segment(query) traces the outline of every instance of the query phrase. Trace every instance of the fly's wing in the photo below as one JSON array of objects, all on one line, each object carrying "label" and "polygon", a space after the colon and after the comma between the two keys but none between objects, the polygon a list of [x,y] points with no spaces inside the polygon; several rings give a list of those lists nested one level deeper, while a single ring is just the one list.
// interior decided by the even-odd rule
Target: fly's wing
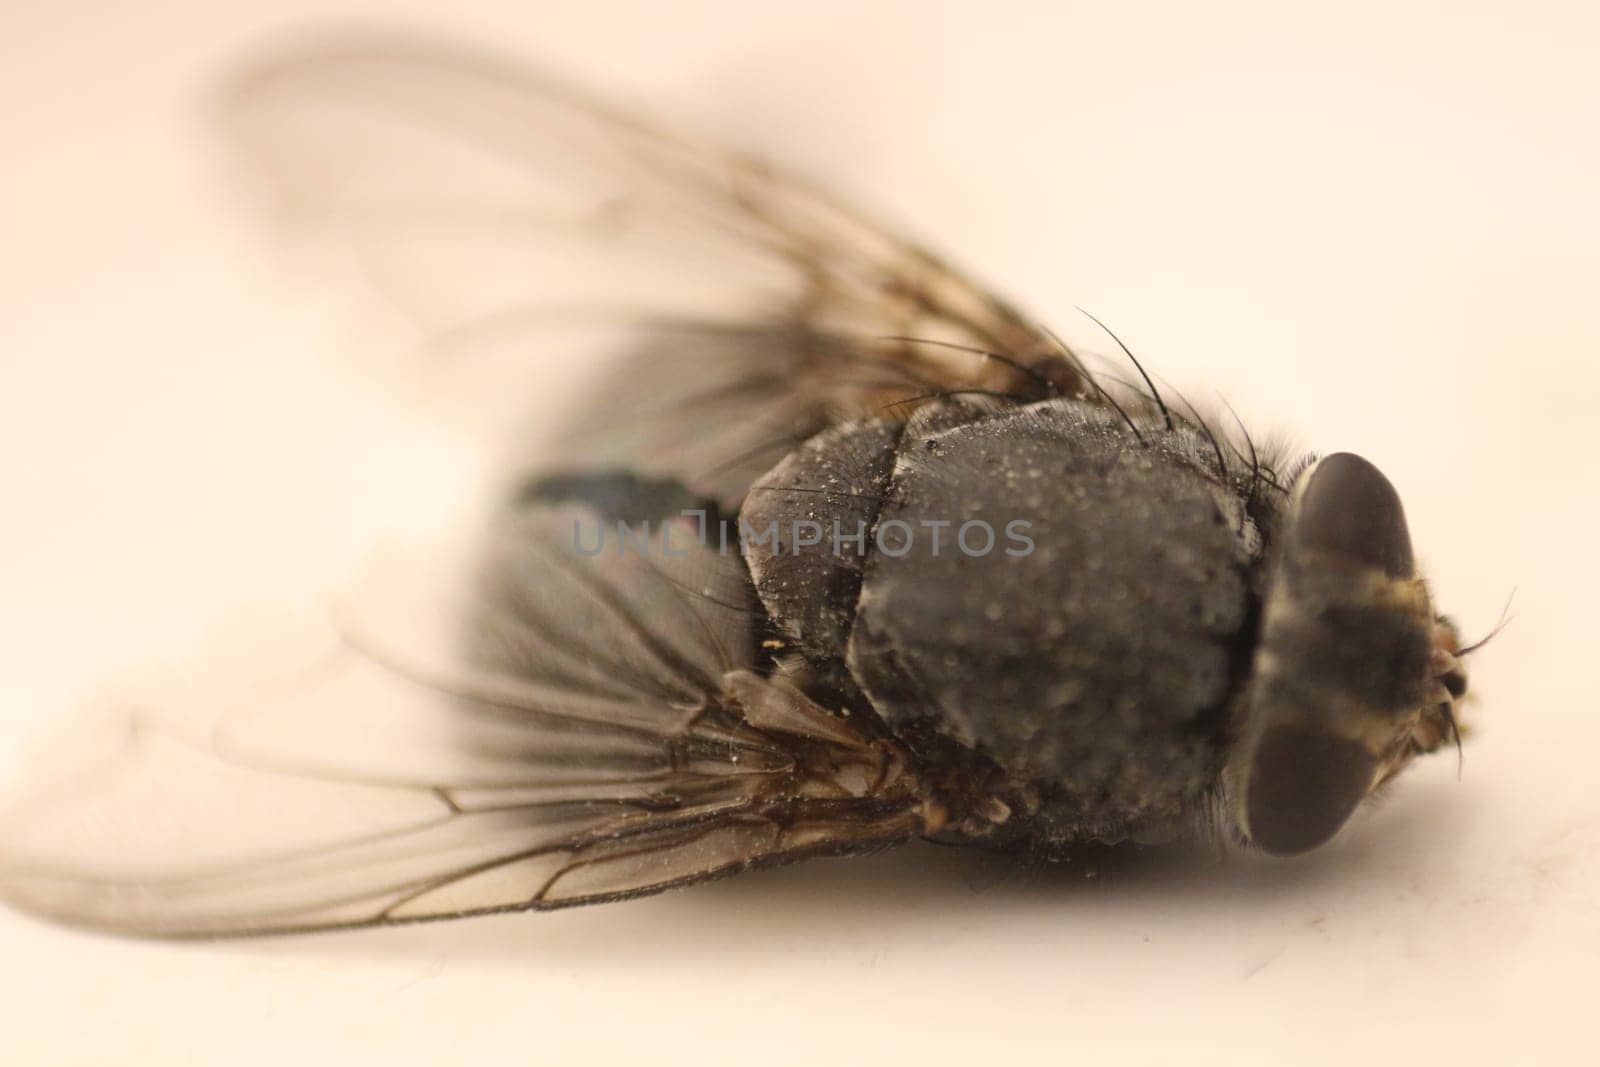
[{"label": "fly's wing", "polygon": [[635,464],[729,504],[776,457],[832,420],[870,413],[907,414],[919,399],[967,390],[1022,397],[1102,395],[1072,356],[1015,309],[913,242],[873,224],[831,196],[753,159],[694,143],[546,77],[494,59],[396,39],[366,37],[332,41],[262,61],[229,84],[222,115],[247,172],[262,182],[282,220],[343,250],[371,286],[418,328],[426,351],[454,374],[480,360],[508,370],[488,373],[498,394],[536,388],[541,376],[605,347],[626,352],[625,369],[606,384],[578,432],[554,442],[556,460]]},{"label": "fly's wing", "polygon": [[528,507],[504,518],[470,565],[471,581],[413,551],[402,553],[343,610],[337,635],[314,666],[257,688],[207,730],[145,720],[108,761],[57,779],[13,809],[0,832],[0,896],[23,908],[74,924],[165,936],[248,934],[397,922],[506,909],[541,909],[626,897],[803,856],[878,848],[910,836],[921,827],[915,781],[893,744],[811,702],[784,681],[755,674],[748,580],[739,561],[697,544],[687,520],[656,530],[654,543],[590,556],[575,550],[574,522],[588,542],[605,518],[581,504]]},{"label": "fly's wing", "polygon": [[[908,412],[924,398],[969,390],[1019,398],[1102,395],[1071,359],[1017,313],[922,250],[764,165],[682,140],[565,87],[491,60],[370,38],[311,47],[259,64],[232,84],[223,111],[244,157],[288,220],[350,252],[362,276],[413,324],[444,375],[488,365],[494,393],[513,397],[538,388],[542,375],[611,346],[624,363],[580,421],[537,458],[540,487],[474,543],[466,571],[408,556],[377,588],[383,606],[346,622],[325,662],[278,685],[249,687],[216,728],[143,727],[109,763],[35,794],[0,829],[0,894],[25,907],[72,922],[171,936],[246,933],[374,923],[612,899],[805,855],[875,848],[923,831],[918,780],[901,751],[868,720],[821,708],[757,654],[757,605],[742,560],[688,536],[625,550],[581,551],[612,519],[654,517],[657,540],[686,524],[684,502],[737,507],[750,483],[798,441],[842,417]],[[446,596],[411,587],[438,570]]]}]

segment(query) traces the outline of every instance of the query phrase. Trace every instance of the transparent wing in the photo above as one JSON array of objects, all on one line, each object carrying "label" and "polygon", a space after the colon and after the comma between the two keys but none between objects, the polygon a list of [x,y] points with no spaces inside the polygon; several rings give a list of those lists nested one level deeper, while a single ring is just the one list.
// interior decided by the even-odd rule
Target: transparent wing
[{"label": "transparent wing", "polygon": [[228,713],[207,726],[143,725],[108,763],[63,778],[19,808],[0,834],[0,892],[19,905],[69,921],[154,934],[225,934],[364,924],[611,899],[811,854],[879,847],[923,830],[915,768],[865,711],[821,707],[762,653],[756,604],[742,560],[686,538],[690,551],[576,552],[573,524],[643,516],[682,523],[685,505],[730,514],[756,478],[801,441],[843,418],[903,418],[926,399],[970,392],[1024,401],[1057,395],[1111,401],[1073,357],[1014,309],[913,243],[763,163],[686,140],[566,86],[495,59],[371,36],[308,46],[261,61],[229,83],[221,108],[225,128],[288,228],[344,253],[370,287],[416,328],[430,367],[489,383],[472,417],[539,391],[547,374],[611,357],[621,361],[566,429],[511,458],[530,494],[457,564],[406,556],[357,598],[316,666],[207,704]]},{"label": "transparent wing", "polygon": [[[736,474],[761,444],[806,436],[831,419],[885,411],[907,415],[917,399],[967,390],[1036,399],[1049,395],[1102,396],[1074,358],[1020,312],[916,243],[879,226],[819,189],[750,158],[692,141],[562,83],[498,59],[401,38],[368,36],[325,41],[264,58],[232,81],[222,95],[221,119],[247,171],[268,193],[282,223],[347,253],[364,279],[419,329],[425,352],[453,370],[487,359],[491,393],[532,392],[547,372],[621,351],[627,362],[585,414],[587,432],[560,444],[559,459],[594,455],[652,464],[727,500],[742,487]],[[646,425],[630,418],[637,408],[658,416]]]},{"label": "transparent wing", "polygon": [[[551,78],[495,58],[397,37],[367,36],[328,40],[262,60],[231,81],[222,97],[222,119],[248,169],[261,179],[287,220],[335,230],[421,320],[451,326],[558,301],[556,294],[593,296],[604,307],[654,306],[682,316],[695,307],[684,298],[704,296],[703,313],[779,311],[823,332],[907,333],[1018,351],[1051,347],[1024,316],[914,243],[875,225],[827,195],[750,158],[697,144]],[[775,297],[773,304],[738,306],[740,297]],[[561,266],[555,278],[536,270],[541,262]]]},{"label": "transparent wing", "polygon": [[867,721],[846,719],[813,703],[787,682],[758,673],[743,564],[697,544],[692,527],[661,528],[650,546],[588,556],[574,550],[574,522],[596,527],[605,517],[582,504],[525,507],[503,521],[465,569],[402,552],[350,600],[321,660],[272,685],[259,686],[205,729],[142,721],[109,761],[62,776],[12,811],[0,836],[0,894],[16,905],[63,921],[136,933],[174,936],[244,934],[405,921],[516,908],[540,909],[620,898],[808,855],[876,848],[908,837],[921,827],[915,783],[899,751]]}]

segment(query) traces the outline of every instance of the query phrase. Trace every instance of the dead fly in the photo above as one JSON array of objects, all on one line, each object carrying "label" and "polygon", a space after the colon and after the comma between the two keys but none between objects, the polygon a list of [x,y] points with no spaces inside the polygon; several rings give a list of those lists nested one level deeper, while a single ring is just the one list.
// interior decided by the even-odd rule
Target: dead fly
[{"label": "dead fly", "polygon": [[[231,87],[227,119],[288,217],[341,236],[436,339],[515,350],[534,385],[540,360],[573,358],[561,331],[580,325],[612,339],[622,368],[560,442],[526,462],[461,580],[345,625],[339,650],[316,671],[252,697],[199,743],[147,729],[108,768],[23,808],[7,835],[0,886],[15,905],[69,922],[161,935],[236,934],[346,926],[615,900],[801,857],[871,851],[919,837],[1050,855],[1082,843],[1222,837],[1285,856],[1319,847],[1412,758],[1456,741],[1463,649],[1417,573],[1401,500],[1377,467],[1350,453],[1287,464],[1163,395],[1134,363],[1129,384],[1095,375],[1053,334],[943,261],[817,190],[495,61],[385,42],[332,44],[256,66]],[[398,626],[438,631],[411,643],[384,636]]]}]

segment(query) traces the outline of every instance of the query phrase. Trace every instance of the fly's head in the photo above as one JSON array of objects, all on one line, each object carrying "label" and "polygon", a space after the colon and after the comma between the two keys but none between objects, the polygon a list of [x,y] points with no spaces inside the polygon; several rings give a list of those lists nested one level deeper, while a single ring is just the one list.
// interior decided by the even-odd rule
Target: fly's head
[{"label": "fly's head", "polygon": [[1404,511],[1394,487],[1369,461],[1344,452],[1313,463],[1298,479],[1276,548],[1251,675],[1223,780],[1230,818],[1244,838],[1271,854],[1288,855],[1310,850],[1331,838],[1364,800],[1420,755],[1459,741],[1455,707],[1468,685],[1455,626],[1435,612],[1427,586],[1417,575]]}]

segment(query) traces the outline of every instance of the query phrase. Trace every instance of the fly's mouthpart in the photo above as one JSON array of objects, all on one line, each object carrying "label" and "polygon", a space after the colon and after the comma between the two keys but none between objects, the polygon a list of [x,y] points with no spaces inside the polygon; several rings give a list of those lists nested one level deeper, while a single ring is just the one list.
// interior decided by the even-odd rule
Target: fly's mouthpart
[{"label": "fly's mouthpart", "polygon": [[1433,654],[1429,663],[1432,680],[1429,706],[1424,712],[1412,739],[1424,752],[1431,752],[1447,742],[1454,742],[1459,750],[1462,737],[1467,731],[1457,714],[1457,708],[1463,702],[1468,690],[1468,676],[1458,631],[1452,620],[1439,615],[1435,621]]},{"label": "fly's mouthpart", "polygon": [[1429,662],[1429,685],[1427,702],[1419,711],[1416,721],[1389,758],[1379,783],[1379,788],[1395,776],[1417,756],[1430,754],[1449,744],[1453,744],[1460,759],[1463,736],[1470,730],[1459,718],[1458,709],[1468,692],[1468,678],[1459,631],[1451,620],[1442,615],[1434,617],[1433,646]]}]

